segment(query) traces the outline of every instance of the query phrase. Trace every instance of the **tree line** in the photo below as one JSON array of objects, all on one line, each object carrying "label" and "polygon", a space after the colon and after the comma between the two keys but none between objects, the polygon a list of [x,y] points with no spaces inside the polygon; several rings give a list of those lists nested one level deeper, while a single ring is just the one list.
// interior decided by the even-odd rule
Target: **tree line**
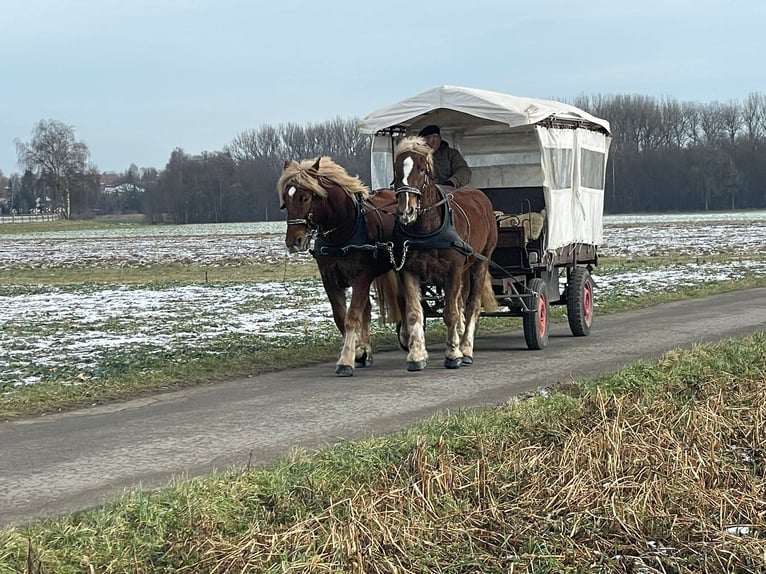
[{"label": "tree line", "polygon": [[613,137],[606,179],[605,209],[612,213],[656,211],[697,211],[766,208],[766,96],[752,92],[743,102],[711,103],[680,102],[671,98],[656,99],[637,95],[581,97],[572,104],[610,121]]},{"label": "tree line", "polygon": [[[35,125],[30,142],[15,141],[22,173],[6,177],[0,172],[0,209],[24,211],[42,206],[61,210],[69,217],[86,217],[102,213],[141,212],[151,222],[191,223],[281,220],[275,186],[285,160],[328,155],[364,181],[370,181],[370,138],[358,131],[356,118],[337,119],[307,126],[290,123],[241,131],[221,150],[191,155],[180,149],[173,150],[164,169],[130,167],[107,186],[103,185],[104,176],[91,163],[87,145],[75,139],[73,128],[55,120],[44,120]],[[766,96],[753,92],[742,102],[680,102],[671,98],[658,99],[641,95],[583,96],[569,102],[611,123],[613,138],[606,175],[605,209],[608,213],[718,210],[766,208]]]}]

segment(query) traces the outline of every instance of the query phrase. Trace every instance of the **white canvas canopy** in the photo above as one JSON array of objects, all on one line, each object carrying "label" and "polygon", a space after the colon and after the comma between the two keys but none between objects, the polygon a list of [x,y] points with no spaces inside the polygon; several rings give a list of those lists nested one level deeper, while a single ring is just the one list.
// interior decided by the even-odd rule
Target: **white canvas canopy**
[{"label": "white canvas canopy", "polygon": [[445,127],[455,124],[465,127],[482,125],[488,123],[499,123],[511,128],[535,125],[549,118],[587,121],[600,126],[608,133],[610,132],[609,122],[591,115],[573,106],[555,101],[513,96],[497,92],[472,88],[453,86],[441,86],[375,111],[363,118],[360,123],[360,128],[363,133],[373,133],[396,126],[402,126],[418,130],[428,124],[435,124]]},{"label": "white canvas canopy", "polygon": [[486,90],[453,86],[441,86],[375,111],[363,118],[359,125],[362,132],[374,135],[372,147],[372,189],[388,188],[393,176],[392,138],[416,134],[424,125],[435,124],[440,126],[443,138],[462,153],[472,170],[471,185],[484,189],[542,187],[545,195],[548,250],[576,243],[600,244],[602,236],[603,194],[608,149],[611,141],[609,122],[568,104],[547,100],[513,96]]}]

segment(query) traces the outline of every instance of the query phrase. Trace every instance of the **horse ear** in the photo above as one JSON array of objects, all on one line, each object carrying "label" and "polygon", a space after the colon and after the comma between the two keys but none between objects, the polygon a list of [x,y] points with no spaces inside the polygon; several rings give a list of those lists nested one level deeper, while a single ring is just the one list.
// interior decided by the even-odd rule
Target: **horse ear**
[{"label": "horse ear", "polygon": [[321,159],[320,156],[314,163],[311,167],[306,169],[305,173],[311,177],[318,179]]}]

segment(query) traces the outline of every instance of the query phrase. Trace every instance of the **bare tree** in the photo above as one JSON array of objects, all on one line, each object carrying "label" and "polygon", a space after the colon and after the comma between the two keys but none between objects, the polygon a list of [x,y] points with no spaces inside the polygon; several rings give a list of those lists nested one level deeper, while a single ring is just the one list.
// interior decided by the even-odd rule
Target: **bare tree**
[{"label": "bare tree", "polygon": [[706,145],[712,149],[717,149],[721,143],[725,141],[727,136],[726,131],[726,117],[723,105],[718,102],[710,102],[712,103],[703,104],[701,108],[700,119],[700,127],[704,136],[704,141]]},{"label": "bare tree", "polygon": [[741,106],[735,102],[729,102],[721,105],[720,110],[724,133],[725,133],[729,144],[733,146],[738,135],[741,135],[741,130],[744,124],[744,118]]},{"label": "bare tree", "polygon": [[17,140],[15,141],[19,166],[32,171],[43,177],[54,190],[54,199],[63,210],[68,219],[71,212],[71,190],[86,172],[89,158],[89,150],[85,143],[76,141],[73,127],[56,120],[40,120],[32,131],[32,139],[28,144]]},{"label": "bare tree", "polygon": [[763,94],[757,93],[751,93],[745,102],[742,113],[742,118],[748,143],[753,147],[756,141],[763,138],[766,134],[766,98]]}]

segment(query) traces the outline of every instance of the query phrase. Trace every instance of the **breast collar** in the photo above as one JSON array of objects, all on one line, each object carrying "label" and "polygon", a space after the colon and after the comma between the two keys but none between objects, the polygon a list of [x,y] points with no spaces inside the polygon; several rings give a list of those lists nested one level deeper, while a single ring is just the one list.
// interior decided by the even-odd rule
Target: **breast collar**
[{"label": "breast collar", "polygon": [[348,255],[350,250],[361,249],[373,250],[377,247],[370,242],[366,220],[366,216],[363,207],[363,199],[361,194],[356,194],[357,215],[354,229],[348,237],[341,241],[336,243],[332,243],[324,239],[321,235],[317,235],[313,248],[309,250],[313,257],[322,256],[327,256],[336,257]]},{"label": "breast collar", "polygon": [[[406,240],[409,249],[421,250],[440,249],[454,249],[466,255],[473,255],[473,249],[460,237],[455,229],[453,211],[449,201],[445,201],[445,215],[442,219],[442,225],[436,230],[429,233],[413,233],[397,219],[394,226],[393,235],[393,243],[400,251]],[[446,199],[446,195],[440,184],[434,184],[440,195],[440,200]]]}]

